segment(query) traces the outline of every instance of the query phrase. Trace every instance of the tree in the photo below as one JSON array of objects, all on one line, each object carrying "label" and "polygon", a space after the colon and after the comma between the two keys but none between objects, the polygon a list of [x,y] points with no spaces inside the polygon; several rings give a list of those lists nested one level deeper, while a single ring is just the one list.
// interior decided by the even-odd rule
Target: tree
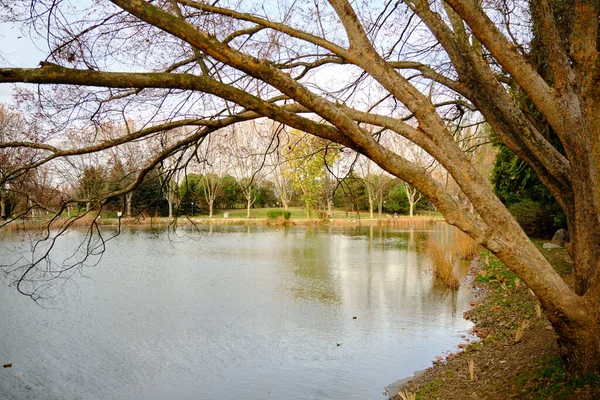
[{"label": "tree", "polygon": [[409,216],[413,217],[414,213],[414,208],[417,203],[422,199],[422,197],[421,193],[419,193],[417,189],[408,184],[404,182],[403,183],[404,190],[406,194],[406,198],[409,204]]},{"label": "tree", "polygon": [[[271,159],[273,167],[273,181],[277,195],[284,209],[287,210],[292,199],[293,194],[293,190],[291,186],[290,177],[292,176],[289,165],[284,156],[286,147],[289,146],[289,136],[280,137],[283,135],[278,135],[279,140],[279,144],[271,155]],[[283,132],[283,125],[279,124],[279,126],[275,129],[281,129],[280,133]]]},{"label": "tree", "polygon": [[[17,216],[26,214],[33,202],[38,206],[43,204],[34,197],[32,191],[28,191],[35,182],[35,173],[21,167],[35,157],[35,151],[26,147],[2,147],[0,149],[0,217],[2,221],[11,220],[11,216],[17,211]],[[0,144],[25,141],[36,141],[35,127],[30,126],[22,114],[3,105],[0,105]],[[23,203],[21,208],[19,211],[19,203]]]},{"label": "tree", "polygon": [[275,193],[275,184],[271,180],[263,179],[260,183],[258,190],[257,198],[255,204],[261,207],[272,207],[276,205],[278,198]]},{"label": "tree", "polygon": [[86,213],[99,207],[102,201],[105,197],[106,189],[106,183],[104,167],[91,165],[84,168],[80,177],[77,192],[82,204],[85,208]]},{"label": "tree", "polygon": [[358,215],[360,210],[363,210],[369,208],[369,200],[367,186],[362,178],[358,177],[352,170],[339,183],[336,188],[335,193],[336,205],[345,207],[346,216],[349,217],[349,211],[354,211]]},{"label": "tree", "polygon": [[405,214],[409,212],[410,206],[409,200],[407,196],[406,186],[407,185],[403,182],[396,184],[388,193],[385,199],[385,210],[391,212],[396,213]]},{"label": "tree", "polygon": [[[507,148],[501,145],[496,157],[491,177],[495,193],[508,208],[527,233],[536,237],[551,237],[558,228],[566,228],[565,216],[560,207],[550,192],[541,182],[534,170]],[[537,209],[539,218],[534,218],[528,229],[515,211],[528,205]]]},{"label": "tree", "polygon": [[[576,374],[600,371],[600,167],[600,76],[598,48],[599,2],[588,0],[554,0],[483,2],[476,0],[407,0],[391,3],[366,3],[354,6],[346,0],[316,1],[312,9],[305,3],[280,4],[282,20],[252,1],[211,4],[189,0],[156,2],[118,0],[94,2],[94,13],[82,12],[80,19],[62,2],[39,0],[26,7],[9,8],[7,19],[33,24],[36,32],[47,32],[52,52],[40,68],[0,68],[0,82],[23,82],[60,86],[40,87],[40,101],[48,105],[55,123],[76,123],[70,119],[98,121],[115,113],[135,113],[137,108],[152,110],[143,129],[121,136],[118,141],[142,140],[169,127],[190,126],[197,128],[140,168],[137,181],[165,158],[223,127],[262,116],[346,147],[373,160],[380,168],[413,186],[433,203],[446,219],[495,254],[527,284],[538,297],[559,338],[560,348],[568,370]],[[574,263],[575,288],[570,288],[534,246],[456,140],[456,127],[470,124],[467,110],[478,110],[472,118],[484,117],[503,144],[531,166],[565,213],[571,239],[568,248]],[[453,178],[470,204],[467,208],[432,177],[431,173],[386,146],[379,138],[388,133],[403,136],[426,151]],[[37,149],[44,157],[27,165],[33,168],[57,158],[105,150],[118,144],[114,140],[90,145],[80,142],[61,147],[52,142],[2,143],[2,148],[27,147]],[[529,56],[531,37],[545,50],[543,75]],[[562,155],[550,142],[539,119],[551,126],[565,150]],[[364,88],[379,90],[377,100],[358,95]],[[320,73],[329,69],[339,80],[324,82]],[[126,71],[120,71],[115,59],[128,60]],[[532,107],[524,110],[520,98],[527,97]],[[379,127],[372,133],[363,128],[363,123]],[[37,270],[24,268],[25,276]],[[336,67],[346,66],[342,75]]]},{"label": "tree", "polygon": [[191,173],[185,176],[179,188],[179,196],[181,200],[180,211],[188,215],[194,215],[199,209],[203,199],[202,186],[201,182],[203,177],[200,175]]},{"label": "tree", "polygon": [[224,159],[223,155],[223,136],[214,134],[205,139],[202,143],[198,152],[200,152],[202,157],[199,169],[202,175],[201,183],[205,200],[209,211],[209,218],[213,218],[214,205],[221,188],[223,177],[229,165]]},{"label": "tree", "polygon": [[168,206],[166,199],[163,196],[163,190],[161,178],[161,171],[157,168],[148,173],[142,182],[133,193],[131,201],[131,205],[133,209],[138,215],[157,216],[163,215],[167,212]]},{"label": "tree", "polygon": [[[369,217],[374,219],[374,205],[376,198],[378,194],[378,189],[377,185],[378,181],[378,176],[372,173],[373,165],[372,161],[368,159],[362,157],[357,161],[359,161],[358,166],[360,171],[367,196],[369,208]],[[378,216],[381,217],[381,209]]]},{"label": "tree", "polygon": [[222,180],[221,190],[222,192],[218,199],[221,208],[231,209],[235,208],[238,203],[242,202],[242,195],[240,190],[240,186],[235,178],[231,175],[225,175]]},{"label": "tree", "polygon": [[327,166],[332,164],[337,156],[338,150],[334,147],[328,148],[328,142],[318,138],[299,131],[293,131],[290,135],[291,139],[286,152],[284,153],[289,167],[289,178],[293,185],[301,194],[301,199],[304,205],[307,218],[311,217],[313,211],[319,203],[319,200],[326,195],[325,191],[329,172]]}]

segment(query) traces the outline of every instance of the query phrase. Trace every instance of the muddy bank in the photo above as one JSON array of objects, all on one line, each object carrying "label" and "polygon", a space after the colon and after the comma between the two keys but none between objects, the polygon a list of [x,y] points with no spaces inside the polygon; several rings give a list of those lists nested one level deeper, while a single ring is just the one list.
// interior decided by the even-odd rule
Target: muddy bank
[{"label": "muddy bank", "polygon": [[[595,376],[572,380],[564,371],[556,343],[556,337],[548,321],[541,315],[538,301],[524,284],[500,262],[486,251],[481,254],[479,268],[474,272],[472,308],[464,316],[474,322],[473,332],[480,338],[479,342],[464,345],[462,350],[450,354],[435,361],[433,366],[417,376],[401,381],[404,394],[415,394],[417,399],[483,399],[600,399],[600,379]],[[571,262],[565,250],[561,249],[543,249],[544,254],[568,282],[571,272]],[[394,396],[393,400],[401,400],[401,396]]]}]

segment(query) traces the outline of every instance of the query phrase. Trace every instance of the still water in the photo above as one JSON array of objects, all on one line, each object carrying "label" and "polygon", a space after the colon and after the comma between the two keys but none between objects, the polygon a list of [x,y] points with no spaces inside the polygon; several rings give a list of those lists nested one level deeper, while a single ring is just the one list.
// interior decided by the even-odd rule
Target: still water
[{"label": "still water", "polygon": [[[42,308],[3,282],[0,287],[0,363],[12,362],[13,367],[0,370],[0,399],[219,399],[384,399],[384,386],[430,365],[435,356],[455,348],[471,324],[461,317],[469,302],[469,289],[463,288],[453,295],[434,285],[423,243],[429,232],[373,227],[204,227],[199,234],[158,235],[147,230],[127,230],[107,244],[107,250],[98,266],[87,267],[66,282],[57,281],[61,291],[53,295],[52,308]],[[27,241],[15,236],[0,240],[0,256],[4,260],[14,256],[13,247]],[[56,250],[65,252],[83,238],[83,233],[72,232],[58,242]],[[443,236],[447,227],[435,227],[429,234]]]}]

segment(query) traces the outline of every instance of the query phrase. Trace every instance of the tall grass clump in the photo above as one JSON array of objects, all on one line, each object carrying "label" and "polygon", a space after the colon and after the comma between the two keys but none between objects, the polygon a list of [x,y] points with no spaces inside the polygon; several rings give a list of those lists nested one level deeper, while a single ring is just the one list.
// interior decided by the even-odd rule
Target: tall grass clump
[{"label": "tall grass clump", "polygon": [[457,229],[455,235],[456,251],[458,256],[462,259],[471,259],[480,253],[480,249],[478,243],[466,234],[463,232]]},{"label": "tall grass clump", "polygon": [[445,286],[449,288],[456,289],[461,285],[454,271],[453,263],[448,259],[445,253],[436,241],[431,238],[428,241],[428,253],[432,263],[433,274],[435,278]]},{"label": "tall grass clump", "polygon": [[524,320],[520,326],[516,329],[514,340],[514,344],[516,344],[522,341],[525,330],[532,324],[529,320]]},{"label": "tall grass clump", "polygon": [[468,367],[470,379],[472,382],[474,379],[474,361],[473,359],[469,359],[467,363],[468,363]]},{"label": "tall grass clump", "polygon": [[402,390],[404,391],[400,391],[398,394],[401,400],[416,400],[416,394],[414,393],[409,392],[406,390]]}]

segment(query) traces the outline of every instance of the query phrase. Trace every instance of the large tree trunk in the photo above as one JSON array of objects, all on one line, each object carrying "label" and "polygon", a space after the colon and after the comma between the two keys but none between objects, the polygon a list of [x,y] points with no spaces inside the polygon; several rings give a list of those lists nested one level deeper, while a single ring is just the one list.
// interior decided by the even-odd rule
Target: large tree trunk
[{"label": "large tree trunk", "polygon": [[559,351],[567,369],[570,373],[580,376],[592,373],[598,374],[600,370],[600,330],[598,306],[591,303],[580,311],[588,317],[583,321],[573,321],[564,319],[552,312],[546,312],[546,315],[551,322],[558,336]]}]

